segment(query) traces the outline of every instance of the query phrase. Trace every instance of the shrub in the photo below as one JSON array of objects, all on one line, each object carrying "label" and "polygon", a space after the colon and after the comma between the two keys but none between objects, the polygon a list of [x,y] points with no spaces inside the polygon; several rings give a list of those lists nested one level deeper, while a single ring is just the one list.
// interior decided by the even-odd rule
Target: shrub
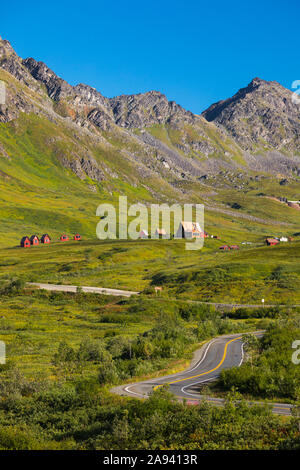
[{"label": "shrub", "polygon": [[0,294],[8,295],[13,294],[17,294],[23,291],[25,287],[26,282],[22,279],[18,278],[19,279],[14,279],[10,280],[8,284],[4,284],[4,286],[2,286],[0,290]]},{"label": "shrub", "polygon": [[89,361],[97,363],[111,359],[111,356],[108,351],[105,350],[105,346],[103,342],[99,340],[97,341],[88,339],[84,339],[81,343],[78,350],[77,355],[77,361]]},{"label": "shrub", "polygon": [[55,354],[53,358],[53,364],[55,365],[59,365],[61,364],[75,362],[76,358],[76,354],[74,350],[71,346],[67,345],[67,343],[63,341],[59,345],[58,350]]},{"label": "shrub", "polygon": [[100,365],[98,372],[98,379],[100,384],[104,384],[109,383],[113,384],[117,382],[119,378],[118,372],[115,364],[113,360],[107,360]]}]

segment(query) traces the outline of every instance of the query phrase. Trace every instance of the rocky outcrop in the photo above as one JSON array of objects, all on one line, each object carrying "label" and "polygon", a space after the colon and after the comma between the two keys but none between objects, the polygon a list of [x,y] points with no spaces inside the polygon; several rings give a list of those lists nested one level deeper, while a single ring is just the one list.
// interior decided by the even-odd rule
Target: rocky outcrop
[{"label": "rocky outcrop", "polygon": [[168,101],[166,96],[156,91],[151,91],[146,93],[134,95],[123,95],[110,99],[110,103],[116,124],[122,127],[131,128],[138,128],[149,127],[155,124],[164,124],[168,122],[172,119],[176,121],[185,120],[193,121],[196,117],[192,113],[185,110],[173,101]]},{"label": "rocky outcrop", "polygon": [[[74,96],[74,104],[78,106],[85,106],[87,105],[98,108],[101,107],[109,109],[110,107],[109,103],[109,99],[105,97],[98,91],[96,89],[84,84],[78,84],[72,88],[72,92]],[[112,113],[111,114],[112,117]]]},{"label": "rocky outcrop", "polygon": [[244,149],[250,152],[256,152],[260,150],[285,150],[292,153],[296,151],[300,148],[300,105],[295,104],[292,99],[292,92],[286,89],[275,81],[269,82],[255,77],[247,87],[241,89],[231,98],[214,104],[203,112],[203,116],[209,121],[223,127],[239,144]]},{"label": "rocky outcrop", "polygon": [[26,59],[21,62],[28,70],[34,79],[35,78],[38,82],[43,83],[47,90],[49,97],[54,100],[58,101],[69,96],[72,91],[72,86],[58,76],[42,62],[38,62],[31,58]]},{"label": "rocky outcrop", "polygon": [[36,110],[35,106],[30,102],[28,100],[26,96],[22,91],[14,90],[10,87],[6,87],[6,104],[0,104],[0,122],[6,123],[14,120],[19,116],[20,112],[25,113],[30,113]]},{"label": "rocky outcrop", "polygon": [[58,76],[42,62],[36,62],[33,58],[29,58],[22,61],[22,63],[29,71],[34,79],[43,84],[46,88],[49,97],[55,101],[63,104],[63,107],[57,109],[66,109],[65,114],[71,116],[81,127],[89,127],[83,122],[82,117],[101,129],[106,130],[114,121],[114,117],[110,105],[109,99],[105,97],[95,89],[85,84],[79,84],[73,87],[64,80]]},{"label": "rocky outcrop", "polygon": [[73,158],[70,159],[63,155],[60,155],[59,158],[64,167],[69,169],[78,176],[82,180],[86,179],[86,175],[93,180],[99,182],[103,181],[105,178],[105,174],[99,166],[97,162],[92,155],[81,156],[73,153]]},{"label": "rocky outcrop", "polygon": [[26,85],[31,89],[36,91],[40,89],[39,85],[32,77],[28,70],[22,65],[22,61],[17,54],[16,54],[9,41],[3,40],[0,36],[0,68],[7,71],[18,80]]}]

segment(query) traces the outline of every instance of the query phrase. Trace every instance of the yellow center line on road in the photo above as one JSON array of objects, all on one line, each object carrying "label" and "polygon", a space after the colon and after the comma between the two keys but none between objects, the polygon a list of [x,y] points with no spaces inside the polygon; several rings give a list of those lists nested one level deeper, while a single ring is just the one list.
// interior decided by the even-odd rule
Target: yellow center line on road
[{"label": "yellow center line on road", "polygon": [[[273,406],[273,409],[276,409],[286,411],[291,411],[291,408],[287,406],[288,407],[285,407]],[[273,405],[271,404],[270,404],[271,406]]]},{"label": "yellow center line on road", "polygon": [[[223,363],[226,357],[227,353],[227,349],[229,344],[240,339],[242,339],[241,335],[240,337],[239,337],[232,339],[225,344],[225,346],[223,356],[221,360],[217,366],[209,371],[193,376],[180,379],[170,382],[167,383],[167,385],[173,384],[202,376],[206,375],[217,370]],[[161,384],[154,387],[153,390],[155,390],[161,387],[166,384]]]}]

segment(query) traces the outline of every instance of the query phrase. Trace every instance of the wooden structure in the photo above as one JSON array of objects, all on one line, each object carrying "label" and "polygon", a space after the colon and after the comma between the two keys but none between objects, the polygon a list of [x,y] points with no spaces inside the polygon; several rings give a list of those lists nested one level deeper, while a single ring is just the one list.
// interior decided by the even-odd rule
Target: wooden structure
[{"label": "wooden structure", "polygon": [[49,235],[47,234],[43,234],[40,241],[41,241],[42,244],[50,244],[51,239]]},{"label": "wooden structure", "polygon": [[21,247],[26,248],[30,247],[31,245],[30,240],[28,236],[24,236],[21,240],[20,245]]},{"label": "wooden structure", "polygon": [[148,234],[147,230],[141,230],[139,234],[139,238],[143,239],[147,239],[149,238],[149,234]]},{"label": "wooden structure", "polygon": [[181,221],[178,228],[176,235],[176,238],[183,238],[187,239],[196,238],[207,238],[208,234],[202,230],[199,224],[200,223],[195,223],[188,221]]},{"label": "wooden structure", "polygon": [[157,228],[155,232],[155,236],[157,239],[157,237],[161,239],[162,238],[168,238],[165,229],[163,229]]},{"label": "wooden structure", "polygon": [[38,237],[36,236],[38,235],[33,235],[30,237],[30,241],[31,245],[38,245],[39,243],[40,242]]}]

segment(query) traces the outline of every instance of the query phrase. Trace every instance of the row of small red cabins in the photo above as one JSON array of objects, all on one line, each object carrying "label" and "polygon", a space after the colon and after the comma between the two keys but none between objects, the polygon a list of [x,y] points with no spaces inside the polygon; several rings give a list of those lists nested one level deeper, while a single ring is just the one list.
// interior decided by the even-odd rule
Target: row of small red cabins
[{"label": "row of small red cabins", "polygon": [[[35,246],[41,243],[44,244],[50,244],[51,240],[51,237],[47,234],[43,234],[40,240],[37,235],[32,235],[31,237],[25,236],[21,239],[20,246],[26,248],[35,245]],[[69,241],[69,236],[65,235],[61,235],[59,239],[61,242]],[[81,239],[81,235],[77,233],[77,234],[74,235],[74,240],[76,241],[80,241]]]},{"label": "row of small red cabins", "polygon": [[233,250],[239,250],[239,246],[238,245],[234,245],[228,246],[230,245],[223,245],[225,246],[221,246],[219,249],[224,251]]}]

